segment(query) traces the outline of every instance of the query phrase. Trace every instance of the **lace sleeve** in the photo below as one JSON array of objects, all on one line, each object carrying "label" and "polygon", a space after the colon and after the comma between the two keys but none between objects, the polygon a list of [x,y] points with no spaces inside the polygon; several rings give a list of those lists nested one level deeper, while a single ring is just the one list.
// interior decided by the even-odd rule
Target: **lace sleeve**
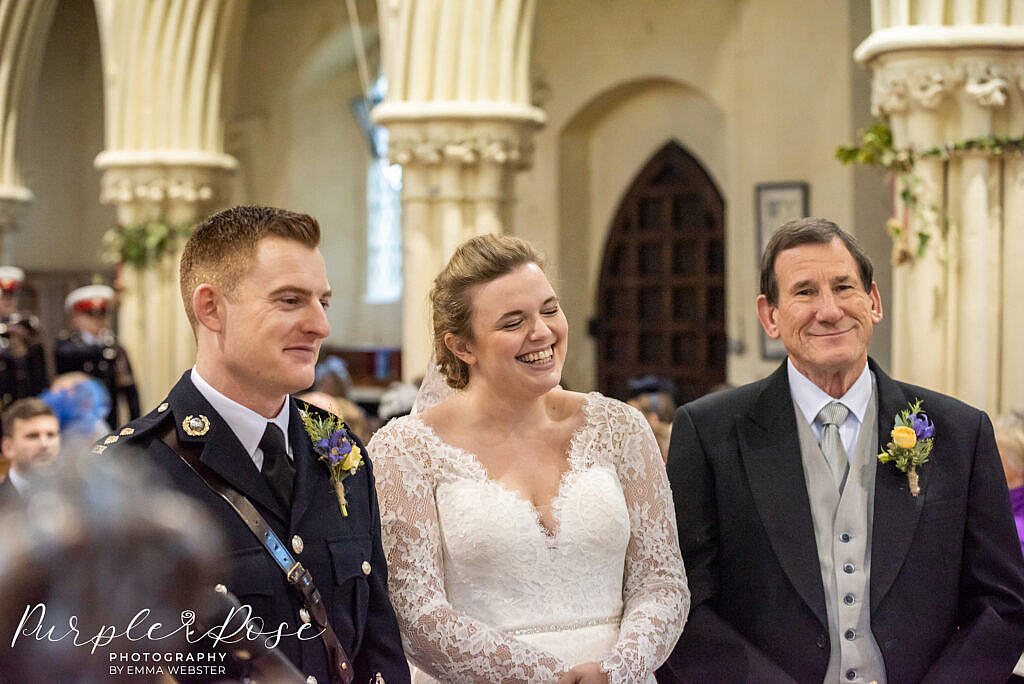
[{"label": "lace sleeve", "polygon": [[554,682],[569,667],[557,657],[511,637],[454,609],[447,600],[444,582],[442,542],[433,492],[435,487],[420,465],[420,460],[431,453],[417,424],[400,418],[378,431],[367,447],[374,459],[383,533],[383,541],[389,573],[389,592],[397,615],[406,655],[417,667],[443,682]]},{"label": "lace sleeve", "polygon": [[624,605],[619,637],[613,653],[601,663],[612,683],[642,681],[667,659],[683,629],[690,606],[690,597],[680,551],[671,493],[658,445],[649,425],[639,412],[616,401],[609,413],[609,435],[617,449],[616,464],[630,516],[631,536],[626,552],[623,593]]}]

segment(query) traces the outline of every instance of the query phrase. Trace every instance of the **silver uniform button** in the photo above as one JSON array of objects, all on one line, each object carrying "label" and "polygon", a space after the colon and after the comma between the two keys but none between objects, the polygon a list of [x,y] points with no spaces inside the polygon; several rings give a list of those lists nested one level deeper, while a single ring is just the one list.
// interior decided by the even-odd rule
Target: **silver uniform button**
[{"label": "silver uniform button", "polygon": [[292,538],[291,543],[293,551],[298,554],[301,554],[304,548],[304,543],[302,539],[299,535],[294,535]]},{"label": "silver uniform button", "polygon": [[310,615],[306,608],[299,608],[299,616],[303,623],[310,623],[311,620]]},{"label": "silver uniform button", "polygon": [[366,561],[363,561],[361,568],[364,575],[369,575],[372,569],[370,563]]},{"label": "silver uniform button", "polygon": [[318,684],[318,681],[316,677],[312,675],[309,675],[306,680],[306,684]]},{"label": "silver uniform button", "polygon": [[219,583],[214,586],[215,591],[221,594],[226,594],[229,592],[224,584]]}]

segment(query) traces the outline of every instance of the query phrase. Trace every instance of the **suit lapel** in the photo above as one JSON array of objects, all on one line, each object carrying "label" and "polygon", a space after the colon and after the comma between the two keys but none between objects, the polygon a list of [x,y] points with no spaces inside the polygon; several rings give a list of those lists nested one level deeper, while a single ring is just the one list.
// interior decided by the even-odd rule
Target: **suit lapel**
[{"label": "suit lapel", "polygon": [[809,499],[807,492],[793,405],[789,389],[786,367],[784,362],[767,380],[765,388],[747,416],[737,416],[737,424],[740,452],[757,509],[779,562],[795,588],[823,625],[827,624],[824,595]]},{"label": "suit lapel", "polygon": [[[870,581],[871,609],[873,613],[891,587],[908,553],[920,516],[926,485],[927,467],[921,469],[921,482],[922,494],[915,498],[910,494],[907,476],[891,464],[876,464]],[[898,384],[880,370],[873,360],[868,361],[876,377],[878,396],[878,433],[880,444],[876,446],[876,454],[888,440],[896,414],[908,407],[908,400]]]},{"label": "suit lapel", "polygon": [[310,502],[316,494],[314,490],[318,487],[327,488],[328,484],[319,477],[317,469],[325,470],[318,462],[312,447],[311,439],[305,431],[297,404],[294,399],[289,399],[290,405],[289,432],[289,442],[292,452],[296,469],[296,476],[291,514],[291,526],[295,529],[309,507]]},{"label": "suit lapel", "polygon": [[[197,443],[202,445],[201,461],[233,487],[251,500],[260,504],[283,521],[287,520],[285,513],[270,488],[265,478],[256,468],[251,458],[228,425],[195,387],[186,373],[171,392],[169,402],[175,417],[178,440],[182,443]],[[211,428],[203,435],[190,435],[185,432],[183,424],[189,416],[201,416],[209,418]]]}]

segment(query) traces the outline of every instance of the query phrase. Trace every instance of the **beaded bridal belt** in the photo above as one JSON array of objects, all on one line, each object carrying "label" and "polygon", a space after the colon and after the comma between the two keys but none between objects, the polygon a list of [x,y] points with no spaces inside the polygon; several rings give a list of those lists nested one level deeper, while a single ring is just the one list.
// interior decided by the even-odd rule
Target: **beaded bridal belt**
[{"label": "beaded bridal belt", "polygon": [[600,618],[585,619],[559,623],[553,623],[510,629],[504,629],[500,631],[507,636],[520,636],[540,633],[569,631],[582,628],[600,625],[611,624],[619,624],[621,621],[621,616],[618,615]]}]

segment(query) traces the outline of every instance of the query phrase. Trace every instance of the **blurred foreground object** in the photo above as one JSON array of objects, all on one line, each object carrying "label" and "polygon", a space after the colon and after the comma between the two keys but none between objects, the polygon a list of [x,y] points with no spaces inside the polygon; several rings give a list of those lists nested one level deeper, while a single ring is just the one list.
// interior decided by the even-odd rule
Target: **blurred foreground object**
[{"label": "blurred foreground object", "polygon": [[[172,653],[186,650],[184,630],[164,639],[127,639],[122,636],[134,617],[138,622],[135,635],[145,635],[151,626],[161,622],[166,628],[155,633],[169,633],[195,611],[204,614],[219,574],[215,561],[220,537],[204,513],[182,496],[154,484],[154,475],[142,466],[129,468],[94,457],[67,457],[45,477],[35,480],[30,494],[17,505],[7,505],[0,512],[0,630],[5,642],[0,651],[0,682],[50,681],[54,682],[157,681],[153,674],[110,676],[111,665],[142,662],[129,660],[136,654]],[[119,634],[106,643],[102,637],[113,626]]]}]

